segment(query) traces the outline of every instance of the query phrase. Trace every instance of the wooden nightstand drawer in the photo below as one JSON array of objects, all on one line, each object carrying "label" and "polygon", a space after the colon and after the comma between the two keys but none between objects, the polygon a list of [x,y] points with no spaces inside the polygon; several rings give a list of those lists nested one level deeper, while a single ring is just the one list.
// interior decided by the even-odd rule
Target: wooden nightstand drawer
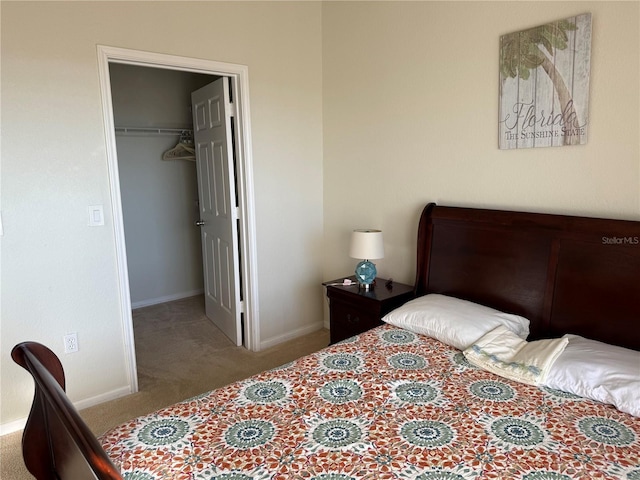
[{"label": "wooden nightstand drawer", "polygon": [[341,340],[358,334],[382,324],[381,317],[368,313],[352,304],[335,301],[331,305],[331,342],[334,343]]},{"label": "wooden nightstand drawer", "polygon": [[373,328],[382,324],[381,318],[389,312],[413,298],[413,287],[405,284],[393,283],[387,286],[387,280],[378,278],[376,287],[368,291],[359,288],[357,284],[350,286],[344,286],[341,279],[325,283],[330,304],[330,333],[331,343],[335,343]]}]

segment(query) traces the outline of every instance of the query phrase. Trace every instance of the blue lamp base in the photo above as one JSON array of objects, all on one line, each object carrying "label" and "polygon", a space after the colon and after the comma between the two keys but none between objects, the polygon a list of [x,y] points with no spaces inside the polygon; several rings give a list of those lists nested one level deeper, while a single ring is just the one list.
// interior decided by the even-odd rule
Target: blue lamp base
[{"label": "blue lamp base", "polygon": [[363,260],[363,261],[357,264],[355,271],[355,276],[360,286],[364,288],[365,290],[369,290],[371,285],[375,279],[377,274],[377,270],[374,264],[367,260]]}]

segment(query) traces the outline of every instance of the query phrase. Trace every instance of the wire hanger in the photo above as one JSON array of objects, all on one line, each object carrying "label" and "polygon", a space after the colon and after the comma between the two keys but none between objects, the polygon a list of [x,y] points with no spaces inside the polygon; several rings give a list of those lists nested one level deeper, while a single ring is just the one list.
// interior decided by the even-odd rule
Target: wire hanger
[{"label": "wire hanger", "polygon": [[181,134],[180,139],[176,146],[162,154],[162,160],[187,160],[194,161],[196,160],[193,136],[192,132],[185,130]]}]

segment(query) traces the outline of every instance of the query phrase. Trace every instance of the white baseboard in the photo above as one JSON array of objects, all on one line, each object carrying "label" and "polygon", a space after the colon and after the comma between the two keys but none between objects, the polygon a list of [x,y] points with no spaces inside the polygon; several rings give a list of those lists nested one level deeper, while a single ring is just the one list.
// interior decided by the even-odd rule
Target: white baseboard
[{"label": "white baseboard", "polygon": [[317,322],[310,325],[288,332],[288,333],[267,339],[260,342],[260,350],[262,350],[275,346],[279,344],[314,332],[324,328],[324,322]]},{"label": "white baseboard", "polygon": [[199,290],[194,290],[155,298],[138,301],[131,304],[132,309],[135,309],[158,304],[190,297],[203,294],[205,290],[201,289],[197,289]]},{"label": "white baseboard", "polygon": [[0,436],[2,436],[13,433],[20,430],[24,429],[26,424],[27,418],[23,418],[12,422],[5,423],[0,425]]},{"label": "white baseboard", "polygon": [[75,408],[79,411],[93,406],[123,397],[132,393],[130,386],[125,386],[120,388],[92,397],[86,399],[80,400],[74,403]]},{"label": "white baseboard", "polygon": [[[125,396],[131,393],[129,386],[116,389],[106,393],[78,401],[73,404],[77,411],[87,408],[112,400]],[[26,424],[27,419],[26,417],[21,419],[5,423],[0,425],[0,436],[6,435],[18,431],[23,430]]]}]

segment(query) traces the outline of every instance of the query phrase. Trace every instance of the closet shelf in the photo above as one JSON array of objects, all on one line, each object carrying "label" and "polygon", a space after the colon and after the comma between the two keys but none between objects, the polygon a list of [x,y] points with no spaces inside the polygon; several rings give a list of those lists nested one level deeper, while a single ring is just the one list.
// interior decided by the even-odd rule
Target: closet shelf
[{"label": "closet shelf", "polygon": [[162,136],[180,136],[186,133],[192,135],[194,131],[190,128],[167,128],[145,127],[132,127],[116,126],[115,129],[116,134],[121,135],[153,136],[159,135]]}]

